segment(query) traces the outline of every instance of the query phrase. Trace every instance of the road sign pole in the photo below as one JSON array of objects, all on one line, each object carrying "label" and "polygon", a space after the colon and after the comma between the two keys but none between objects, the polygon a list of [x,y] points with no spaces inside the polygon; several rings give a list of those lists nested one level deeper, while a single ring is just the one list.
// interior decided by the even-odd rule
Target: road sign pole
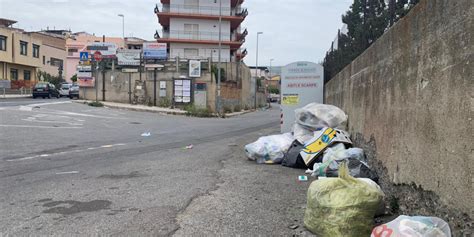
[{"label": "road sign pole", "polygon": [[128,90],[129,98],[129,103],[132,104],[132,100],[131,93],[132,95],[131,88],[132,88],[131,83],[131,73],[129,73],[129,92]]},{"label": "road sign pole", "polygon": [[[157,69],[155,66],[154,71],[154,106],[157,106],[156,99],[157,79]],[[156,60],[154,60],[155,65],[156,64]]]},{"label": "road sign pole", "polygon": [[98,67],[98,63],[96,60],[95,67],[96,70],[94,82],[95,86],[96,102],[98,102],[98,82],[99,72]]}]

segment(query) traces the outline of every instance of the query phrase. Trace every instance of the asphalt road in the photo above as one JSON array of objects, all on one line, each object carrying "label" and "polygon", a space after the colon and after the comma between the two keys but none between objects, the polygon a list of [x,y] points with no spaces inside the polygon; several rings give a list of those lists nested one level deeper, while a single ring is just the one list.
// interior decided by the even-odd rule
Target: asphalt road
[{"label": "asphalt road", "polygon": [[[263,135],[278,133],[279,108],[247,114],[229,119],[206,119],[90,107],[63,99],[36,100],[30,99],[1,99],[0,104],[0,213],[0,235],[122,235],[131,236],[245,235],[283,236],[292,235],[309,235],[302,226],[308,183],[299,183],[297,177],[305,172],[280,166],[258,165],[246,159],[242,147]],[[152,135],[148,137],[140,136],[148,132]],[[184,148],[192,143],[193,149]]]}]

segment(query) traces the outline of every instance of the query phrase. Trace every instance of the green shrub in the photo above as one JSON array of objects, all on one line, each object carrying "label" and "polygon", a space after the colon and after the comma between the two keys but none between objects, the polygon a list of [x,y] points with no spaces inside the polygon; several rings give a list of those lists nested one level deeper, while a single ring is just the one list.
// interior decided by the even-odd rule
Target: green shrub
[{"label": "green shrub", "polygon": [[197,108],[193,105],[188,105],[184,107],[185,112],[186,110],[186,114],[187,116],[198,117],[215,117],[215,116],[209,109],[205,108],[206,109],[198,108]]},{"label": "green shrub", "polygon": [[235,105],[234,108],[235,113],[236,112],[240,112],[242,110],[240,105]]},{"label": "green shrub", "polygon": [[104,106],[101,102],[95,101],[91,102],[89,102],[88,105],[94,107],[103,107]]},{"label": "green shrub", "polygon": [[233,111],[232,107],[228,105],[225,105],[223,108],[224,113],[232,113]]},{"label": "green shrub", "polygon": [[160,99],[159,102],[159,107],[169,108],[171,105],[171,101],[166,97],[164,97]]}]

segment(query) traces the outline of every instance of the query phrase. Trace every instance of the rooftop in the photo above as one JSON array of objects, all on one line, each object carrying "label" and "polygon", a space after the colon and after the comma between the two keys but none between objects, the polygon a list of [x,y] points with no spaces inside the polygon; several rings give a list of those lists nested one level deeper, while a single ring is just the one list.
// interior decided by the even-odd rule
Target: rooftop
[{"label": "rooftop", "polygon": [[4,18],[0,18],[0,26],[9,27],[14,24],[18,22],[17,21]]}]

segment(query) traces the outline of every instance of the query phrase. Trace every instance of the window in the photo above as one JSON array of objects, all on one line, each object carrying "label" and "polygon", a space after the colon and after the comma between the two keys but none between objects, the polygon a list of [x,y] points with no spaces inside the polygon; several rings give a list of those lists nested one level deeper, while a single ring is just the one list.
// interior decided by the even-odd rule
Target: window
[{"label": "window", "polygon": [[24,80],[29,80],[27,81],[31,80],[31,72],[27,70],[24,70]]},{"label": "window", "polygon": [[20,41],[20,53],[21,55],[25,55],[26,57],[27,53],[27,49],[28,43],[23,41]]},{"label": "window", "polygon": [[46,63],[46,58],[47,57],[43,56],[43,65],[47,64]]},{"label": "window", "polygon": [[75,52],[76,54],[78,51],[78,49],[76,48],[69,48],[68,51],[68,56],[73,56]]},{"label": "window", "polygon": [[52,66],[61,67],[59,66],[63,65],[63,60],[55,58],[51,58],[50,61],[50,65]]},{"label": "window", "polygon": [[6,47],[7,43],[6,44],[7,40],[7,37],[2,35],[0,35],[0,50],[5,51],[6,51]]},{"label": "window", "polygon": [[33,44],[33,57],[38,58],[39,58],[40,50],[40,46],[35,44]]},{"label": "window", "polygon": [[10,72],[10,79],[13,80],[18,80],[18,70],[16,69],[11,69]]},{"label": "window", "polygon": [[197,58],[199,54],[199,50],[197,49],[185,48],[184,51],[184,57],[189,59],[192,58]]},{"label": "window", "polygon": [[199,39],[199,24],[184,24],[184,34],[187,38],[192,39]]}]

